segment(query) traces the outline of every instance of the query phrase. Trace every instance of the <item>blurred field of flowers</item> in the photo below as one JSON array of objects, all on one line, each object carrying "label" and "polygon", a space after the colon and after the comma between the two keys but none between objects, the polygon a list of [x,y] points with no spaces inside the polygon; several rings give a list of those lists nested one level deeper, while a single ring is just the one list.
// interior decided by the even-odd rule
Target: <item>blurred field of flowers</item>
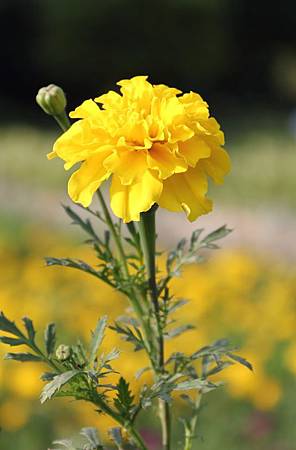
[{"label": "blurred field of flowers", "polygon": [[[248,415],[240,415],[244,432],[250,427],[259,427],[260,446],[251,448],[266,449],[261,438],[262,426],[264,440],[271,429],[275,432],[270,417],[287,401],[292,401],[290,394],[291,383],[296,373],[296,269],[286,264],[258,257],[243,251],[222,249],[208,256],[205,264],[188,267],[174,286],[175,294],[191,301],[178,312],[178,320],[193,323],[196,328],[169,342],[168,351],[192,351],[219,338],[228,337],[234,343],[242,347],[241,353],[253,363],[255,370],[254,375],[241,366],[234,366],[224,372],[222,378],[227,383],[222,404],[228,408],[228,419],[222,417],[216,418],[216,422],[230,420],[237,408],[247,408]],[[97,280],[72,269],[44,268],[42,260],[42,255],[78,257],[91,262],[93,257],[85,247],[79,246],[64,235],[58,235],[47,230],[28,227],[22,230],[21,240],[7,239],[1,243],[0,261],[3,281],[0,286],[0,306],[9,317],[18,321],[27,314],[34,320],[41,340],[41,331],[49,321],[55,321],[60,331],[60,343],[70,343],[78,336],[86,340],[100,315],[107,314],[111,320],[122,314],[127,306],[126,300]],[[32,441],[39,448],[44,448],[50,441],[50,436],[64,435],[82,426],[97,425],[102,429],[110,425],[104,416],[99,416],[87,405],[67,403],[57,400],[40,409],[37,399],[43,383],[39,379],[42,369],[38,364],[25,364],[6,362],[1,364],[0,381],[2,387],[0,397],[0,411],[1,425],[7,437],[16,431],[22,444],[21,448],[33,448]],[[118,341],[116,334],[109,330],[105,343],[106,348],[121,347],[123,351],[117,364],[136,390],[137,382],[131,376],[137,369],[146,365],[141,352],[133,353],[129,345]],[[217,449],[213,440],[207,438],[205,448]],[[27,435],[29,428],[34,422],[34,433]],[[38,438],[36,423],[43,432]],[[0,352],[5,353],[2,345]]]}]

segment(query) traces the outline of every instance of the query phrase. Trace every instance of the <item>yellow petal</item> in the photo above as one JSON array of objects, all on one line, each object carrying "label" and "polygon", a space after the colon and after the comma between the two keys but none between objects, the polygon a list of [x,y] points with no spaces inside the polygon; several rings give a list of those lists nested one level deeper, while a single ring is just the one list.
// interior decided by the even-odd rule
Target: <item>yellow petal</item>
[{"label": "yellow petal", "polygon": [[124,148],[126,149],[117,149],[117,151],[113,153],[104,161],[104,165],[109,172],[114,174],[118,176],[120,180],[123,185],[128,185],[134,182],[136,178],[139,178],[147,168],[146,151],[144,150],[131,150]]},{"label": "yellow petal", "polygon": [[87,99],[89,100],[86,100],[79,106],[73,111],[70,112],[69,115],[72,118],[88,118],[92,116],[96,116],[100,112],[100,108],[98,106],[92,99]]},{"label": "yellow petal", "polygon": [[53,159],[58,156],[56,152],[55,151],[51,151],[51,152],[47,154],[47,159],[49,160]]},{"label": "yellow petal", "polygon": [[204,159],[200,163],[208,175],[218,184],[222,184],[224,180],[224,176],[230,171],[231,167],[231,163],[230,158],[227,152],[223,148],[219,147],[213,147],[212,152],[210,158]]},{"label": "yellow petal", "polygon": [[208,187],[207,182],[207,178],[204,172],[198,167],[190,168],[187,172],[180,174],[176,174],[164,181],[162,194],[158,202],[160,206],[174,212],[184,211],[191,222],[201,215],[206,214],[212,210],[212,201],[205,197]]},{"label": "yellow petal", "polygon": [[89,157],[93,156],[98,153],[110,147],[110,153],[114,147],[108,144],[108,137],[104,131],[99,129],[95,129],[95,135],[88,120],[83,119],[76,122],[64,133],[56,141],[53,148],[53,152],[48,155],[49,159],[54,156],[54,154],[58,156],[66,162],[66,168],[68,169],[78,162],[85,160]]},{"label": "yellow petal", "polygon": [[193,137],[194,135],[194,131],[190,128],[185,125],[176,125],[178,126],[170,127],[170,133],[169,142],[176,143],[174,142],[182,141],[186,141]]},{"label": "yellow petal", "polygon": [[211,116],[208,120],[200,119],[196,123],[197,130],[208,137],[209,140],[219,145],[224,145],[225,141],[224,136],[224,134],[220,128],[220,126],[216,119],[212,117]]},{"label": "yellow petal", "polygon": [[122,102],[122,96],[116,92],[114,91],[109,91],[109,92],[100,96],[96,98],[95,97],[95,102],[104,104],[103,105],[104,109],[107,109],[115,107],[120,106]]},{"label": "yellow petal", "polygon": [[152,147],[148,152],[147,156],[147,160],[149,168],[157,170],[161,179],[167,178],[175,173],[180,173],[186,171],[188,167],[184,160],[174,155],[170,148],[166,145],[155,143]]},{"label": "yellow petal", "polygon": [[178,154],[183,157],[186,162],[192,167],[195,167],[196,163],[202,158],[208,158],[211,154],[211,148],[203,139],[198,136],[194,136],[194,137],[184,142],[180,142],[178,145]]},{"label": "yellow petal", "polygon": [[126,185],[122,185],[118,176],[114,175],[112,181],[110,192],[111,198],[111,207],[115,215],[120,218],[126,223],[132,221],[140,221],[140,213],[149,210],[156,201],[157,203],[162,191],[162,183],[152,171],[148,170],[132,184],[128,186]]},{"label": "yellow petal", "polygon": [[89,158],[84,162],[78,170],[73,173],[69,180],[68,185],[68,191],[69,195],[74,202],[82,204],[84,207],[88,207],[92,200],[93,195],[103,181],[108,178],[109,174],[103,165],[103,161],[110,152],[102,152],[102,153]]}]

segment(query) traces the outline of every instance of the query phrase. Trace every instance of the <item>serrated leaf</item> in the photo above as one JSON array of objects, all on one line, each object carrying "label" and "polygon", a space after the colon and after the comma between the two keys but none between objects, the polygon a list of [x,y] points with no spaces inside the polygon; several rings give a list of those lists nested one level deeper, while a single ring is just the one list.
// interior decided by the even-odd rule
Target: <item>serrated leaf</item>
[{"label": "serrated leaf", "polygon": [[8,332],[17,336],[22,337],[23,335],[14,322],[10,321],[4,314],[3,312],[0,312],[0,330],[3,331]]},{"label": "serrated leaf", "polygon": [[42,391],[40,398],[41,402],[42,403],[43,403],[49,399],[63,386],[80,373],[78,370],[70,370],[54,377],[54,378],[50,383],[46,384]]},{"label": "serrated leaf", "polygon": [[98,272],[92,267],[88,264],[81,260],[79,260],[68,258],[64,258],[46,257],[45,260],[47,266],[53,266],[57,265],[58,266],[74,268],[90,274],[96,276],[94,277],[101,278],[99,272]]},{"label": "serrated leaf", "polygon": [[89,364],[92,365],[95,360],[96,359],[98,350],[101,344],[104,337],[104,334],[107,323],[107,316],[102,316],[104,317],[100,318],[98,322],[95,330],[93,333],[91,342],[90,347],[90,355]]},{"label": "serrated leaf", "polygon": [[125,418],[129,418],[130,413],[133,405],[134,396],[132,394],[130,390],[129,383],[122,377],[120,377],[116,387],[117,391],[117,395],[115,399],[114,400],[114,404],[121,415],[125,417]]},{"label": "serrated leaf", "polygon": [[6,344],[12,346],[16,346],[25,344],[25,341],[23,339],[19,338],[13,338],[6,336],[0,336],[0,342],[3,342],[1,343]]},{"label": "serrated leaf", "polygon": [[23,319],[22,319],[28,334],[29,340],[33,342],[34,342],[35,335],[36,333],[34,328],[33,323],[31,319],[27,317],[23,317]]},{"label": "serrated leaf", "polygon": [[48,356],[52,355],[54,351],[56,342],[56,327],[54,323],[49,323],[51,324],[48,324],[45,330],[44,337],[45,341],[46,351]]},{"label": "serrated leaf", "polygon": [[251,363],[244,358],[238,355],[234,354],[230,352],[227,352],[226,355],[233,360],[246,367],[250,370],[253,371],[253,368]]},{"label": "serrated leaf", "polygon": [[4,358],[7,360],[13,360],[21,362],[40,362],[44,360],[39,356],[29,353],[7,353]]}]

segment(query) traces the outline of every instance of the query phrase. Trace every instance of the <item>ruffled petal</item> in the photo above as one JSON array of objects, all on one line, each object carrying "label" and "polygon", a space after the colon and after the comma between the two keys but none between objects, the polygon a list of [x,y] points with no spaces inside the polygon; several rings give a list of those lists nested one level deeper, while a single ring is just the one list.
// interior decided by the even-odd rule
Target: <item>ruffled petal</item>
[{"label": "ruffled petal", "polygon": [[104,180],[106,180],[110,175],[103,165],[103,161],[110,152],[102,152],[102,153],[89,158],[83,163],[79,169],[73,173],[69,180],[68,185],[68,192],[70,197],[74,202],[82,204],[85,208],[89,206],[92,200],[94,194]]},{"label": "ruffled petal", "polygon": [[115,215],[121,218],[126,223],[132,221],[140,221],[140,213],[149,210],[153,204],[158,202],[160,196],[162,191],[162,183],[152,171],[148,170],[132,184],[128,186],[121,184],[119,176],[113,175],[110,192],[111,200],[111,207]]},{"label": "ruffled petal", "polygon": [[194,167],[200,159],[204,158],[208,158],[211,154],[211,149],[209,145],[199,136],[195,136],[190,139],[184,142],[179,142],[178,149],[177,153],[184,158],[188,165]]},{"label": "ruffled petal", "polygon": [[160,144],[156,143],[152,147],[147,154],[147,160],[149,168],[157,170],[161,179],[165,179],[169,177],[175,173],[179,173],[183,172],[187,170],[188,166],[184,160],[174,155],[174,154],[168,146],[164,144]]},{"label": "ruffled petal", "polygon": [[212,210],[212,201],[205,197],[208,187],[206,174],[198,166],[194,168],[190,168],[187,172],[180,174],[176,174],[164,181],[162,194],[158,202],[160,206],[174,212],[179,212],[183,210],[186,214],[189,220],[193,221],[201,215],[206,214]]},{"label": "ruffled petal", "polygon": [[104,162],[104,165],[108,171],[118,176],[122,185],[129,185],[133,183],[135,179],[141,177],[144,172],[148,168],[146,156],[146,150],[140,150],[140,151],[129,149],[131,150],[123,149],[116,149],[116,151],[109,156]]},{"label": "ruffled petal", "polygon": [[116,92],[114,91],[109,91],[109,92],[100,96],[96,98],[95,97],[95,102],[104,104],[103,105],[104,109],[113,108],[115,107],[116,108],[122,104],[122,96]]},{"label": "ruffled petal", "polygon": [[70,128],[59,137],[54,144],[53,151],[46,156],[50,159],[56,156],[58,156],[66,162],[65,168],[68,169],[78,162],[85,160],[90,157],[94,156],[96,154],[109,149],[110,154],[114,146],[107,144],[109,138],[103,130],[96,129],[96,135],[93,131],[88,120],[79,120],[73,124]]},{"label": "ruffled petal", "polygon": [[222,184],[224,180],[224,176],[228,174],[231,169],[231,163],[230,158],[227,152],[223,148],[219,147],[213,147],[212,150],[211,157],[200,161],[201,166],[202,166],[207,174],[218,184]]},{"label": "ruffled petal", "polygon": [[87,118],[94,116],[95,116],[100,113],[100,109],[96,103],[91,99],[87,99],[89,100],[86,100],[79,106],[73,111],[70,112],[69,115],[72,118],[76,118],[80,119]]},{"label": "ruffled petal", "polygon": [[194,132],[192,129],[185,125],[176,125],[178,126],[170,127],[169,132],[170,136],[169,137],[169,142],[174,143],[180,141],[186,141],[193,137],[194,136]]}]

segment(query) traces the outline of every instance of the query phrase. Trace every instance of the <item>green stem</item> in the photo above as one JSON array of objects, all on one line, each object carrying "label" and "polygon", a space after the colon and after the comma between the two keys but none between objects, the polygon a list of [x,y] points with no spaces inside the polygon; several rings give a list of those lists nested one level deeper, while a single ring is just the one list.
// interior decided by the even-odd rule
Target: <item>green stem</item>
[{"label": "green stem", "polygon": [[53,116],[63,131],[65,131],[69,129],[71,125],[71,124],[67,115],[65,111],[64,110],[61,114]]},{"label": "green stem", "polygon": [[112,235],[119,253],[124,272],[124,273],[127,279],[129,276],[129,272],[125,254],[123,248],[120,237],[116,231],[113,221],[108,209],[105,201],[103,195],[99,189],[98,188],[97,193],[98,197],[105,217],[106,223],[108,226]]},{"label": "green stem", "polygon": [[[139,225],[139,230],[148,280],[149,293],[154,310],[155,328],[158,344],[158,361],[156,373],[157,378],[165,372],[164,363],[164,342],[161,322],[156,275],[156,264],[155,262],[156,246],[155,215],[156,209],[157,208],[153,207],[147,212],[141,213]],[[162,429],[162,444],[164,450],[170,450],[170,436],[171,432],[170,427],[170,411],[168,403],[161,399],[159,399],[159,413]]]},{"label": "green stem", "polygon": [[96,398],[93,400],[91,402],[98,406],[105,413],[112,418],[124,428],[127,430],[135,444],[137,445],[137,449],[142,450],[148,450],[142,439],[140,435],[131,423],[125,421],[125,420],[122,416],[118,414],[107,404],[98,396],[96,394]]},{"label": "green stem", "polygon": [[24,335],[24,340],[25,338],[27,342],[28,347],[29,347],[38,355],[43,359],[43,362],[50,366],[52,369],[59,373],[61,373],[61,369],[49,358],[38,348],[36,344],[28,340],[27,340]]},{"label": "green stem", "polygon": [[196,398],[195,405],[195,411],[193,416],[190,421],[190,426],[187,428],[185,428],[185,441],[184,450],[192,450],[193,442],[193,441],[196,437],[195,434],[198,416],[199,411],[200,409],[202,396],[201,392],[199,392]]}]

